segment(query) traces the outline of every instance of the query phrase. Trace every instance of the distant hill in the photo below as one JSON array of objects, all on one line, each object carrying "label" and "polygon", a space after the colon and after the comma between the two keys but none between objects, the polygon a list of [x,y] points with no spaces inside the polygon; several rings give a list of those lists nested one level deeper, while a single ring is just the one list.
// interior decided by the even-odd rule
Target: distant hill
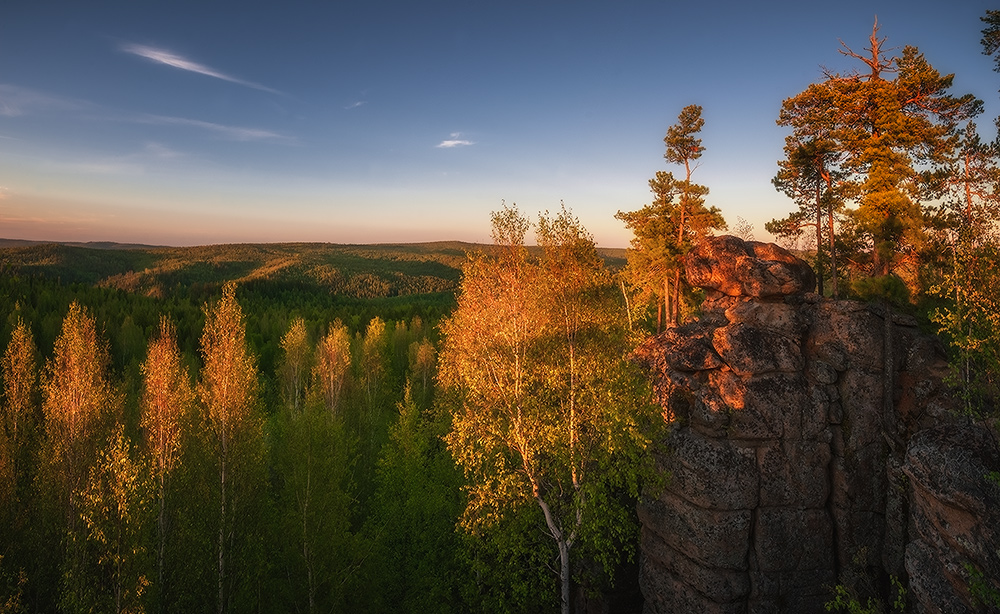
[{"label": "distant hill", "polygon": [[[48,243],[0,239],[0,271],[10,274],[37,275],[58,279],[65,283],[80,283],[109,287],[152,296],[167,296],[175,288],[196,286],[215,287],[231,281],[318,290],[360,298],[372,298],[455,291],[458,286],[462,267],[469,253],[489,249],[486,245],[458,242],[357,245],[318,243],[230,244],[189,247],[164,247],[104,242],[98,243]],[[625,264],[624,249],[599,249],[609,266],[616,269]]]}]

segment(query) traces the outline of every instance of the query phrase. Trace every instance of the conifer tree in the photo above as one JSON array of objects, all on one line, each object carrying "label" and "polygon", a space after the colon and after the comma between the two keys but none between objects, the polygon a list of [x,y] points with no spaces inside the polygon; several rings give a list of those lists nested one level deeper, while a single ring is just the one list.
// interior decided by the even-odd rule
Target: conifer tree
[{"label": "conifer tree", "polygon": [[777,124],[793,128],[793,140],[804,143],[816,139],[828,144],[840,157],[836,170],[843,174],[842,194],[858,205],[851,213],[853,223],[868,245],[869,274],[887,275],[904,269],[913,279],[925,239],[924,213],[920,205],[921,196],[927,192],[929,174],[920,171],[946,164],[958,141],[957,129],[962,122],[981,112],[982,103],[971,95],[956,97],[948,93],[955,75],[942,75],[930,65],[916,47],[905,46],[899,56],[888,57],[876,21],[864,56],[845,46],[840,52],[863,63],[868,71],[843,74],[828,73],[823,82],[810,85],[804,92],[783,101]]},{"label": "conifer tree", "polygon": [[776,189],[793,199],[800,208],[785,218],[772,220],[765,225],[767,231],[779,237],[791,238],[800,236],[805,228],[810,226],[815,230],[816,254],[817,290],[820,295],[824,295],[824,275],[828,262],[834,298],[839,295],[837,268],[835,214],[842,206],[835,185],[840,179],[835,167],[840,157],[831,142],[813,138],[804,143],[791,136],[786,139],[785,152],[786,158],[778,162],[779,170],[772,182]]},{"label": "conifer tree", "polygon": [[[627,253],[628,261],[624,274],[631,285],[640,291],[644,300],[659,298],[657,331],[662,320],[678,323],[681,317],[682,258],[698,238],[706,236],[714,230],[727,228],[719,209],[705,206],[705,197],[709,192],[707,187],[692,182],[691,178],[704,149],[698,136],[704,124],[699,105],[687,105],[678,116],[678,123],[670,126],[664,140],[666,150],[664,157],[667,161],[684,167],[684,179],[678,179],[670,172],[660,171],[648,182],[654,197],[653,202],[636,211],[626,212],[619,211],[616,215],[635,234]],[[672,291],[668,287],[673,276]]]}]

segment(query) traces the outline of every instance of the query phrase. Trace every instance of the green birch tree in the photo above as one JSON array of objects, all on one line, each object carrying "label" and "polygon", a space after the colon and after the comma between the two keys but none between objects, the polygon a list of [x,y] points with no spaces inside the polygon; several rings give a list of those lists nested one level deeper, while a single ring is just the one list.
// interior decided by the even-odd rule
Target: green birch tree
[{"label": "green birch tree", "polygon": [[608,570],[632,527],[624,509],[612,494],[621,490],[637,495],[639,451],[647,445],[642,403],[625,357],[627,336],[624,324],[614,317],[622,311],[614,302],[618,295],[596,253],[592,238],[566,210],[539,222],[538,240],[544,252],[541,261],[530,259],[523,240],[530,223],[513,208],[492,214],[495,254],[474,256],[464,268],[458,306],[452,317],[443,323],[444,343],[440,358],[439,379],[452,403],[452,423],[446,441],[467,479],[468,500],[461,526],[473,533],[486,530],[527,505],[537,506],[545,531],[556,550],[562,612],[570,612],[574,553],[586,548]]}]

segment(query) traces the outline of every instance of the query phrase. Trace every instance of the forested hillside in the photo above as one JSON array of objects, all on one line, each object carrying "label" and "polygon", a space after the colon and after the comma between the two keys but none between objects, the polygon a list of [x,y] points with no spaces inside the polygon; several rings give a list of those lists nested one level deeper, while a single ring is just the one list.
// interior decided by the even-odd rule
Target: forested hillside
[{"label": "forested hillside", "polygon": [[[67,611],[457,611],[530,608],[556,596],[553,581],[530,571],[544,565],[549,547],[530,510],[506,519],[510,529],[474,539],[455,530],[464,505],[463,478],[443,440],[451,417],[433,404],[440,320],[454,309],[456,289],[469,254],[485,254],[485,246],[442,243],[386,246],[286,245],[232,245],[189,248],[29,245],[0,248],[0,347],[4,348],[0,465],[4,469],[0,526],[0,602],[4,612]],[[614,267],[624,263],[621,250],[603,254]]]}]

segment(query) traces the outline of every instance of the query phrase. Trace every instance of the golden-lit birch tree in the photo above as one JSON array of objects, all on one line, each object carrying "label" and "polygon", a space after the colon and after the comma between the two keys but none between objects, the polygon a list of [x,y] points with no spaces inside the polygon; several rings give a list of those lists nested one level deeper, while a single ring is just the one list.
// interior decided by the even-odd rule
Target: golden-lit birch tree
[{"label": "golden-lit birch tree", "polygon": [[627,515],[610,494],[620,488],[636,493],[638,473],[633,452],[648,442],[640,426],[643,403],[637,400],[625,358],[625,326],[612,316],[622,310],[612,302],[618,295],[608,278],[589,233],[564,209],[554,217],[543,216],[538,226],[538,242],[544,250],[540,261],[531,259],[523,241],[530,224],[515,208],[493,213],[494,254],[473,256],[465,266],[457,310],[442,326],[444,338],[439,371],[440,381],[457,400],[446,441],[468,481],[468,502],[461,524],[472,532],[483,530],[524,504],[536,504],[558,552],[562,611],[568,614],[573,576],[572,553],[581,541],[587,542],[599,563],[610,563],[616,540],[627,532]]},{"label": "golden-lit birch tree", "polygon": [[91,469],[97,461],[99,444],[104,443],[109,419],[117,416],[121,401],[108,378],[109,355],[105,342],[99,337],[94,320],[83,307],[74,301],[70,306],[54,345],[52,357],[47,361],[42,384],[42,407],[45,420],[46,444],[41,468],[43,488],[56,513],[62,517],[61,527],[66,541],[62,567],[63,576],[59,602],[63,610],[84,610],[91,607],[97,597],[89,557],[91,549],[85,524],[81,521],[84,508],[84,495]]},{"label": "golden-lit birch tree", "polygon": [[36,426],[38,379],[37,369],[38,355],[33,336],[23,320],[19,319],[3,357],[2,374],[4,385],[3,403],[0,407],[0,438],[3,442],[0,458],[0,479],[5,480],[0,487],[0,500],[12,504],[13,500],[26,485],[31,476],[26,465],[27,457],[35,451],[29,449],[30,439]]},{"label": "golden-lit birch tree", "polygon": [[304,400],[304,393],[310,371],[310,364],[312,360],[312,351],[309,344],[308,333],[304,319],[300,317],[292,321],[288,330],[282,338],[280,344],[284,354],[283,360],[279,368],[282,380],[285,402],[296,412],[301,411]]},{"label": "golden-lit birch tree", "polygon": [[105,343],[99,338],[94,320],[81,305],[73,301],[63,321],[61,332],[55,341],[53,355],[47,362],[43,382],[43,409],[48,447],[47,463],[53,480],[60,507],[65,514],[71,529],[78,514],[78,493],[82,490],[95,457],[97,436],[105,416],[116,409],[117,400],[108,377],[109,356]]},{"label": "golden-lit birch tree", "polygon": [[316,350],[316,356],[313,368],[313,376],[312,385],[321,395],[327,410],[332,414],[337,414],[340,404],[344,385],[351,366],[351,349],[350,336],[348,331],[341,321],[337,320],[330,327],[327,333],[320,341]]},{"label": "golden-lit birch tree", "polygon": [[81,506],[81,517],[85,525],[87,546],[95,553],[90,565],[97,567],[99,583],[91,587],[91,611],[112,611],[116,614],[138,613],[143,611],[143,597],[149,582],[145,574],[145,551],[143,539],[148,490],[148,476],[142,463],[137,458],[132,446],[124,434],[124,427],[119,425],[91,468],[86,485],[80,492]]},{"label": "golden-lit birch tree", "polygon": [[141,421],[145,442],[151,458],[151,473],[155,484],[157,504],[157,587],[162,597],[165,586],[165,553],[168,529],[167,493],[171,475],[181,459],[181,444],[183,430],[194,402],[194,392],[178,346],[176,329],[172,322],[164,316],[160,321],[158,336],[150,342],[146,359],[142,366],[143,384],[141,403],[142,412]]},{"label": "golden-lit birch tree", "polygon": [[218,595],[217,608],[220,614],[228,611],[232,584],[238,577],[238,571],[231,569],[233,548],[240,519],[235,511],[246,504],[245,500],[236,501],[242,494],[239,490],[246,477],[248,459],[241,454],[256,440],[260,426],[255,411],[258,383],[255,363],[246,341],[246,330],[242,310],[235,296],[236,285],[231,282],[224,286],[222,296],[214,306],[205,306],[206,321],[201,340],[203,363],[197,393],[204,410],[210,437],[215,449],[218,473],[218,531],[216,549],[216,564]]}]

